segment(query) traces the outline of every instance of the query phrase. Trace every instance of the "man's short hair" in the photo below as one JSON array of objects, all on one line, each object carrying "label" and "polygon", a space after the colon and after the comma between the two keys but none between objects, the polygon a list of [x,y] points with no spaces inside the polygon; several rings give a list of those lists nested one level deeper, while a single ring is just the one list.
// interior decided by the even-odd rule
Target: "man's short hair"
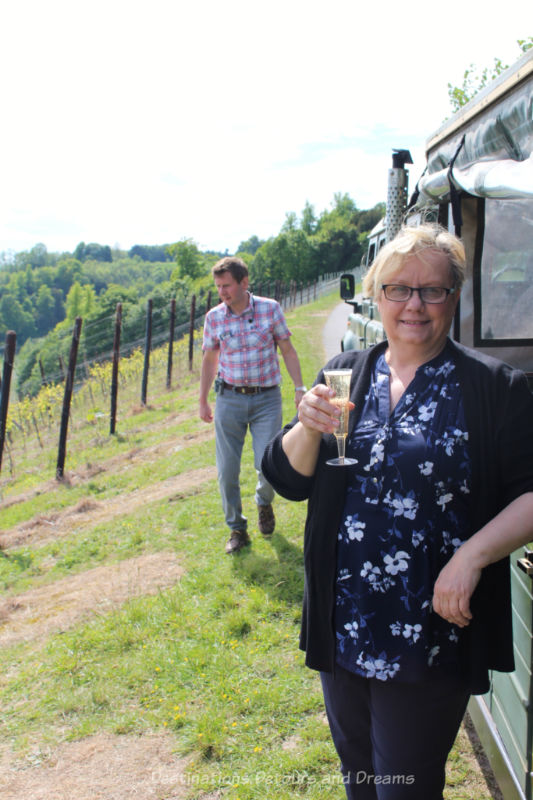
[{"label": "man's short hair", "polygon": [[213,277],[219,276],[228,271],[239,284],[249,274],[247,265],[242,259],[232,256],[227,256],[218,261],[212,268],[212,273]]}]

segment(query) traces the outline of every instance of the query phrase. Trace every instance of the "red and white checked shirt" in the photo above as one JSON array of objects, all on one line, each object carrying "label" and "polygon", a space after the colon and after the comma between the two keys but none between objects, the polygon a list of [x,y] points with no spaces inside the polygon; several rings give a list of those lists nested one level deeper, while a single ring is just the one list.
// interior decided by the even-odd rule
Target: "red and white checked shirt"
[{"label": "red and white checked shirt", "polygon": [[228,383],[240,386],[272,386],[280,384],[281,376],[275,342],[291,337],[282,309],[278,302],[268,298],[249,295],[249,305],[240,315],[235,315],[223,302],[209,311],[205,318],[202,350],[220,350],[219,359],[219,376]]}]

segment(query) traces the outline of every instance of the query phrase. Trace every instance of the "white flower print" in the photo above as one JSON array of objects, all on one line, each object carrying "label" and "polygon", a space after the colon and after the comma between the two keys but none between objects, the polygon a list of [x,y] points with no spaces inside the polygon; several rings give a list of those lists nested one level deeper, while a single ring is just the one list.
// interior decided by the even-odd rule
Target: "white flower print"
[{"label": "white flower print", "polygon": [[352,639],[357,640],[358,636],[358,624],[355,620],[350,623],[346,623],[344,626],[345,630],[346,629]]},{"label": "white flower print", "polygon": [[377,581],[381,575],[381,571],[379,567],[375,566],[370,562],[366,561],[363,566],[363,568],[360,573],[361,577],[362,577],[369,582],[372,583]]},{"label": "white flower print", "polygon": [[393,678],[400,669],[400,665],[396,663],[389,663],[383,658],[372,658],[361,653],[357,661],[358,666],[364,670],[369,678],[375,677],[379,680],[386,680],[389,678]]},{"label": "white flower print", "polygon": [[359,470],[356,474],[357,491],[350,491],[338,530],[339,539],[335,594],[335,633],[339,664],[362,676],[381,680],[409,680],[422,669],[434,669],[436,665],[453,661],[461,631],[431,613],[435,569],[427,567],[426,553],[431,552],[435,568],[450,558],[468,534],[469,522],[465,502],[471,494],[472,467],[467,438],[464,409],[453,363],[444,356],[434,360],[428,373],[420,369],[392,415],[382,402],[390,376],[380,356],[361,425],[354,433],[350,443],[359,460]]},{"label": "white flower print", "polygon": [[438,443],[442,444],[447,455],[450,456],[454,453],[455,439],[445,432],[442,439]]},{"label": "white flower print", "polygon": [[367,524],[358,520],[352,515],[348,515],[345,520],[345,524],[348,534],[348,538],[352,541],[356,538],[358,542],[362,540],[364,536],[364,530]]},{"label": "white flower print", "polygon": [[393,636],[398,636],[401,634],[402,630],[402,626],[401,622],[397,621],[395,622],[390,624],[390,629]]},{"label": "white flower print", "polygon": [[446,377],[454,371],[455,367],[452,361],[447,361],[435,370],[435,375],[443,375]]},{"label": "white flower print", "polygon": [[361,577],[368,583],[371,591],[384,593],[390,589],[395,584],[390,577],[382,575],[381,570],[378,566],[374,566],[371,562],[367,561],[363,564],[363,568],[360,572]]},{"label": "white flower print", "polygon": [[425,537],[425,536],[423,531],[413,531],[412,533],[411,540],[413,547],[417,547],[424,541]]},{"label": "white flower print", "polygon": [[417,623],[418,624],[413,625],[406,623],[404,626],[403,632],[402,634],[404,638],[409,639],[414,643],[420,638],[420,633],[422,630],[422,625]]},{"label": "white flower print", "polygon": [[447,531],[443,531],[442,534],[444,545],[441,549],[442,552],[450,548],[452,548],[454,552],[463,544],[463,540],[457,537],[452,538],[452,534]]},{"label": "white flower print", "polygon": [[427,421],[431,420],[434,416],[437,407],[437,403],[435,401],[431,401],[427,406],[423,405],[419,407],[418,412],[419,419],[422,421]]},{"label": "white flower print", "polygon": [[410,558],[409,554],[400,550],[394,555],[386,554],[383,559],[385,564],[385,571],[394,576],[401,572],[408,570],[408,561]]},{"label": "white flower print", "polygon": [[467,431],[460,431],[462,430],[456,428],[454,431],[454,435],[456,439],[457,443],[459,443],[468,441],[469,436]]},{"label": "white flower print", "polygon": [[391,501],[388,495],[385,499],[394,509],[394,516],[402,516],[412,520],[415,519],[418,508],[418,504],[413,497],[401,497],[400,495],[396,495]]},{"label": "white flower print", "polygon": [[448,492],[439,496],[437,499],[437,503],[440,507],[441,505],[441,509],[444,513],[446,506],[446,504],[452,501],[453,497],[453,494]]}]

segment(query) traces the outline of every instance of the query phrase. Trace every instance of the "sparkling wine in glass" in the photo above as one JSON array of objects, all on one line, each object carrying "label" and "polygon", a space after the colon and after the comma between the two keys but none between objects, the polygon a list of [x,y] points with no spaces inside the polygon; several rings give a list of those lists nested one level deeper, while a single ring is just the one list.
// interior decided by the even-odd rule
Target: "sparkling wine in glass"
[{"label": "sparkling wine in glass", "polygon": [[341,414],[339,420],[339,425],[335,432],[338,451],[338,458],[330,459],[326,462],[328,465],[341,466],[356,464],[358,460],[345,457],[345,445],[348,432],[350,382],[352,373],[352,369],[337,369],[335,370],[325,370],[324,374],[327,386],[335,391],[335,397],[330,398],[330,402],[340,408]]}]

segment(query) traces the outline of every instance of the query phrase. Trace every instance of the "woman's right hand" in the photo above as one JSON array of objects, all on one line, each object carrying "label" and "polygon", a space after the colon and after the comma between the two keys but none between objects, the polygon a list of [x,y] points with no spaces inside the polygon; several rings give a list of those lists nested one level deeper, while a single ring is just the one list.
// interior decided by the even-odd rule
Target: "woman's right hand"
[{"label": "woman's right hand", "polygon": [[[298,421],[306,428],[307,432],[315,432],[318,434],[327,433],[334,434],[339,424],[339,419],[341,412],[337,405],[329,401],[335,396],[335,391],[322,384],[317,384],[308,391],[303,397],[298,407]],[[354,404],[349,402],[350,411],[354,409]]]},{"label": "woman's right hand", "polygon": [[[304,394],[298,408],[298,423],[291,428],[283,437],[282,446],[293,468],[305,476],[312,476],[315,470],[320,446],[321,436],[325,433],[334,433],[339,424],[340,409],[330,401],[335,396],[335,392],[323,384],[317,384]],[[350,410],[354,408],[354,404],[349,402]]]}]

